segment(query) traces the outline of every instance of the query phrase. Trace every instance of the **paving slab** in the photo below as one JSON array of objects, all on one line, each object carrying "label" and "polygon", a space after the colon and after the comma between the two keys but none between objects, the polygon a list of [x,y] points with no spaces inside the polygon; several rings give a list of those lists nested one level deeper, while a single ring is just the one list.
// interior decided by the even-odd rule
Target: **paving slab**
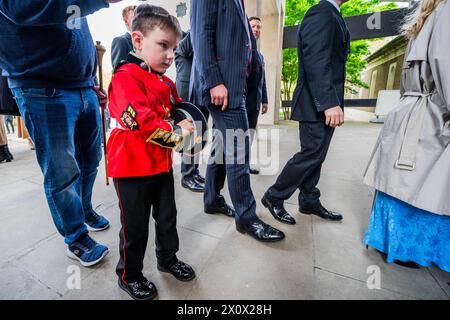
[{"label": "paving slab", "polygon": [[[259,143],[267,143],[276,149],[269,157],[280,165],[276,171],[268,175],[264,168],[261,175],[251,175],[251,183],[257,204],[257,214],[264,221],[283,231],[287,238],[279,243],[265,244],[236,232],[234,220],[221,215],[208,215],[203,212],[203,195],[192,193],[180,186],[179,154],[175,154],[174,175],[178,214],[177,222],[180,240],[179,258],[191,264],[196,269],[197,279],[187,283],[180,283],[170,275],[159,272],[156,268],[154,236],[154,223],[151,219],[148,247],[144,263],[144,274],[157,285],[159,292],[158,299],[402,299],[450,299],[450,274],[435,267],[413,270],[395,265],[387,265],[375,250],[365,248],[362,242],[369,218],[374,192],[362,183],[363,172],[381,126],[351,122],[336,130],[319,184],[324,206],[343,213],[344,221],[335,223],[298,213],[297,191],[284,205],[297,221],[296,226],[285,225],[275,220],[259,201],[269,186],[275,182],[285,163],[299,150],[298,124],[287,121],[278,126],[261,126],[261,129],[279,130],[280,142],[272,141],[264,135],[259,136]],[[111,224],[108,230],[91,234],[93,238],[109,247],[109,254],[102,264],[86,269],[65,255],[66,246],[53,225],[42,187],[42,177],[33,152],[21,139],[10,139],[10,148],[15,157],[13,162],[0,164],[0,299],[131,299],[117,287],[115,270],[119,254],[120,213],[113,184],[106,186],[103,161],[100,166],[93,194],[93,204],[97,211],[109,219]],[[380,271],[380,289],[368,289],[367,282],[374,267]],[[74,268],[80,272],[80,288],[74,288],[67,284]],[[255,144],[252,151],[253,161],[259,156]],[[231,204],[226,185],[223,194]],[[205,174],[205,163],[200,166],[200,173]]]}]

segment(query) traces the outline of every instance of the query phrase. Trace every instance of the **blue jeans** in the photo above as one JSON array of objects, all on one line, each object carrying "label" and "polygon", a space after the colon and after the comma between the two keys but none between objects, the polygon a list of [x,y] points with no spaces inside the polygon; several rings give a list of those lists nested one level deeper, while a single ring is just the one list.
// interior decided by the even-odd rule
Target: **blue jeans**
[{"label": "blue jeans", "polygon": [[37,159],[44,176],[44,189],[53,220],[59,233],[65,238],[65,243],[70,244],[77,240],[80,235],[87,232],[85,224],[85,215],[93,211],[91,200],[93,187],[97,172],[97,168],[102,156],[101,151],[101,124],[98,99],[94,91],[90,88],[65,90],[59,89],[50,89],[21,88],[12,90],[18,105],[26,127],[35,145]]}]

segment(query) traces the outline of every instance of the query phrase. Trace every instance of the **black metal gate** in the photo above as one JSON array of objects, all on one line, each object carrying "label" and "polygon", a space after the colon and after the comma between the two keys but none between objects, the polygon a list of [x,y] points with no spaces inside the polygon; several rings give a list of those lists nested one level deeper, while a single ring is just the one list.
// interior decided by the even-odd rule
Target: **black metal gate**
[{"label": "black metal gate", "polygon": [[[379,38],[398,35],[403,21],[406,16],[410,11],[412,6],[408,8],[404,8],[379,12],[348,17],[344,18],[349,29],[351,37],[351,40],[355,40]],[[284,27],[283,49],[293,48],[297,48],[297,39],[299,26]],[[377,99],[345,99],[345,107],[373,107],[376,105]],[[283,109],[288,108],[291,106],[292,101],[283,101]]]}]

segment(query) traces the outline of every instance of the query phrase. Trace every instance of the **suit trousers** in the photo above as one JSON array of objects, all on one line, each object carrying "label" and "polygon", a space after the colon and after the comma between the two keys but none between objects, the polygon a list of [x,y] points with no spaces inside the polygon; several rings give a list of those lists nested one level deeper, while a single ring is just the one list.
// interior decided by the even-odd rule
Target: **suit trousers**
[{"label": "suit trousers", "polygon": [[250,185],[250,171],[249,162],[250,142],[249,127],[246,108],[245,96],[243,96],[239,106],[229,106],[226,110],[222,112],[220,107],[212,105],[208,107],[214,123],[212,149],[206,172],[206,178],[204,198],[204,202],[205,206],[211,206],[222,205],[225,201],[221,193],[226,177],[230,195],[236,214],[235,218],[238,223],[252,223],[257,219],[256,214],[256,203]]},{"label": "suit trousers", "polygon": [[256,129],[258,121],[260,110],[255,108],[249,108],[247,103],[247,115],[249,124],[250,134],[250,149],[249,151],[251,155],[251,146],[254,140],[255,135],[256,133]]},{"label": "suit trousers", "polygon": [[334,129],[328,126],[323,122],[301,122],[299,130],[301,147],[301,151],[295,154],[287,163],[278,177],[275,184],[269,188],[266,195],[270,201],[283,201],[289,199],[298,188],[300,192],[298,199],[300,206],[304,207],[316,205],[320,203],[320,191],[317,187],[320,177],[322,165],[326,157],[334,131]]},{"label": "suit trousers", "polygon": [[255,131],[257,126],[260,110],[261,109],[252,108],[248,108],[248,105],[247,108],[247,115],[249,124],[249,128],[252,129],[251,132],[251,140],[253,141]]},{"label": "suit trousers", "polygon": [[151,176],[113,179],[119,200],[121,215],[120,246],[119,245],[120,258],[116,268],[116,273],[126,283],[134,282],[142,279],[143,262],[149,235],[149,223],[151,211],[155,222],[156,244],[156,255],[158,264],[164,267],[168,267],[177,261],[176,254],[179,248],[179,240],[176,225],[177,208],[175,204],[173,171]]}]

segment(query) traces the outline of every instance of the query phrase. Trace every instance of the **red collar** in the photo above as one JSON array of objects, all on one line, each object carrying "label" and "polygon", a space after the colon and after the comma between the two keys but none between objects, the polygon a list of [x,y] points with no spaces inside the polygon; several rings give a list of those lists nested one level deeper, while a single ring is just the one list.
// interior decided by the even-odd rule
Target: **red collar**
[{"label": "red collar", "polygon": [[159,77],[157,74],[149,72],[143,69],[137,65],[133,63],[127,63],[119,68],[118,72],[122,71],[130,73],[134,77],[140,82],[144,85],[145,89],[150,92],[166,107],[171,108],[172,104],[170,97],[172,96],[172,85],[170,80],[165,76]]}]

